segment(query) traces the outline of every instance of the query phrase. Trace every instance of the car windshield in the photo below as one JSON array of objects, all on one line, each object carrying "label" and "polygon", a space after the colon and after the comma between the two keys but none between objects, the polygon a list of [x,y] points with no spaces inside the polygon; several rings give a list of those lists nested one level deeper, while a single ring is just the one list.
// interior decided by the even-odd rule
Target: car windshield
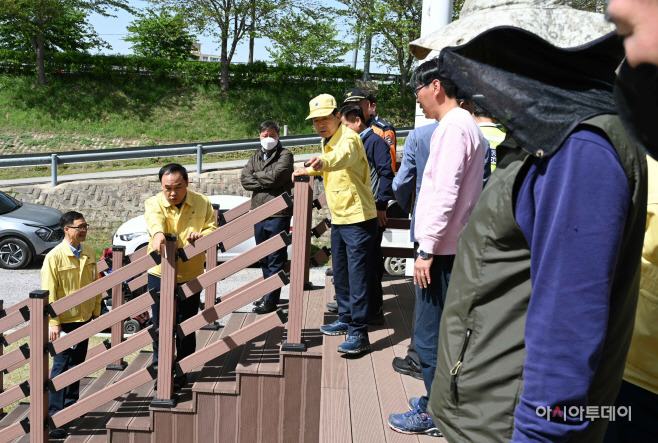
[{"label": "car windshield", "polygon": [[17,200],[4,192],[0,192],[0,215],[6,214],[15,210],[22,206],[22,203]]}]

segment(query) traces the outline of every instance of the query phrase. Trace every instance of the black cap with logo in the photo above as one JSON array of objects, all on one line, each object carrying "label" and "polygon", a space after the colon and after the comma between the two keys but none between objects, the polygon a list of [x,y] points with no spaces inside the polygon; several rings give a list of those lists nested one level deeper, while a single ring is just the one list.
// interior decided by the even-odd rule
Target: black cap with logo
[{"label": "black cap with logo", "polygon": [[367,98],[367,94],[359,88],[353,87],[355,88],[349,88],[344,94],[344,103],[355,103]]}]

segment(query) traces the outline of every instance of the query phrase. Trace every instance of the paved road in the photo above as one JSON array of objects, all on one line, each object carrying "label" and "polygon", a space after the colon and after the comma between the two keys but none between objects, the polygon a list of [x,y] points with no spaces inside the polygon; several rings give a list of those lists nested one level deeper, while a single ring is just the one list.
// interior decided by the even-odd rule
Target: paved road
[{"label": "paved road", "polygon": [[[11,271],[0,269],[0,299],[4,301],[4,307],[6,308],[27,299],[30,291],[41,288],[41,282],[40,269],[43,261],[38,261],[24,269],[16,271]],[[262,275],[259,268],[247,268],[219,283],[217,292],[218,296],[222,296]],[[312,268],[310,272],[310,278],[312,283],[317,286],[324,286],[325,275],[326,267]],[[288,299],[289,293],[289,287],[287,286],[282,289],[282,299]],[[250,304],[237,311],[240,312],[250,312],[253,306]],[[204,300],[203,293],[200,300]]]}]

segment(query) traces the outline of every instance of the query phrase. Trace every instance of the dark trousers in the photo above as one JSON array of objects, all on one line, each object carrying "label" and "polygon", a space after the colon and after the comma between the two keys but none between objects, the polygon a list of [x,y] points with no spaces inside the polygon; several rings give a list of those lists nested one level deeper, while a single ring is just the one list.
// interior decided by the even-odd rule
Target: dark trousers
[{"label": "dark trousers", "polygon": [[[74,349],[69,348],[54,357],[50,377],[51,379],[84,362],[86,358],[88,346],[88,339],[82,342],[77,344]],[[49,393],[49,415],[54,415],[63,409],[76,403],[79,398],[79,381],[78,381],[54,393]],[[77,322],[75,323],[61,323],[62,331],[68,334],[89,322]]]},{"label": "dark trousers", "polygon": [[[254,227],[255,240],[257,245],[277,235],[284,230],[288,234],[290,230],[291,217],[270,217],[256,224]],[[284,269],[287,259],[287,247],[284,247],[261,259],[259,263],[265,280]],[[266,300],[273,303],[279,303],[281,289],[278,289],[264,296]]]},{"label": "dark trousers", "polygon": [[425,290],[416,285],[416,298],[415,344],[418,355],[424,383],[427,391],[427,396],[420,397],[419,406],[425,413],[436,368],[440,323],[445,301],[455,256],[451,255],[435,255],[430,270],[431,282]]},{"label": "dark trousers", "polygon": [[340,321],[349,325],[349,336],[360,334],[368,337],[368,316],[369,312],[371,276],[373,264],[372,257],[373,242],[376,236],[377,222],[376,218],[358,223],[341,225],[333,224],[331,232],[332,260],[334,275],[334,283]]},{"label": "dark trousers", "polygon": [[[418,354],[416,350],[415,339],[415,322],[417,306],[417,296],[415,296],[413,316],[414,321],[411,322],[410,333],[411,337],[407,352],[407,356],[418,366],[420,365]],[[418,244],[417,241],[414,245],[414,256],[417,258]]]},{"label": "dark trousers", "polygon": [[619,394],[615,403],[615,414],[620,407],[625,407],[630,408],[631,419],[629,420],[628,414],[624,417],[620,417],[616,416],[614,421],[609,422],[608,429],[603,443],[653,443],[658,442],[658,394],[652,392],[644,389],[636,385],[623,380]]},{"label": "dark trousers", "polygon": [[[199,310],[200,296],[200,291],[183,300],[176,299],[176,325],[181,323],[197,314]],[[196,334],[190,334],[182,338],[176,335],[176,357],[175,361],[179,361],[195,352],[196,348]],[[160,303],[156,303],[152,305],[152,321],[155,328],[159,328],[160,312]],[[160,291],[161,278],[148,274],[148,289],[150,290],[154,288]],[[156,340],[153,344],[153,363],[158,363],[158,343]]]},{"label": "dark trousers", "polygon": [[382,254],[381,244],[384,230],[377,222],[377,232],[373,244],[372,261],[373,267],[371,275],[370,298],[369,315],[374,315],[379,312],[383,305],[383,294],[382,281],[384,273],[384,258]]}]

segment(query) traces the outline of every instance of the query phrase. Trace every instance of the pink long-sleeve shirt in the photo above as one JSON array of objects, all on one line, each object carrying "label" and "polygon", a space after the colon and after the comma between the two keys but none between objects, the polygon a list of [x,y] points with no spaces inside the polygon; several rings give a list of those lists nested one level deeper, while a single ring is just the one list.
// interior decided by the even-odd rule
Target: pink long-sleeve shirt
[{"label": "pink long-sleeve shirt", "polygon": [[424,173],[416,210],[415,235],[419,243],[419,249],[435,255],[452,255],[456,253],[459,234],[467,222],[483,187],[482,183],[485,159],[485,141],[482,133],[470,113],[462,108],[455,108],[446,114],[433,134],[430,146],[430,153]]}]

